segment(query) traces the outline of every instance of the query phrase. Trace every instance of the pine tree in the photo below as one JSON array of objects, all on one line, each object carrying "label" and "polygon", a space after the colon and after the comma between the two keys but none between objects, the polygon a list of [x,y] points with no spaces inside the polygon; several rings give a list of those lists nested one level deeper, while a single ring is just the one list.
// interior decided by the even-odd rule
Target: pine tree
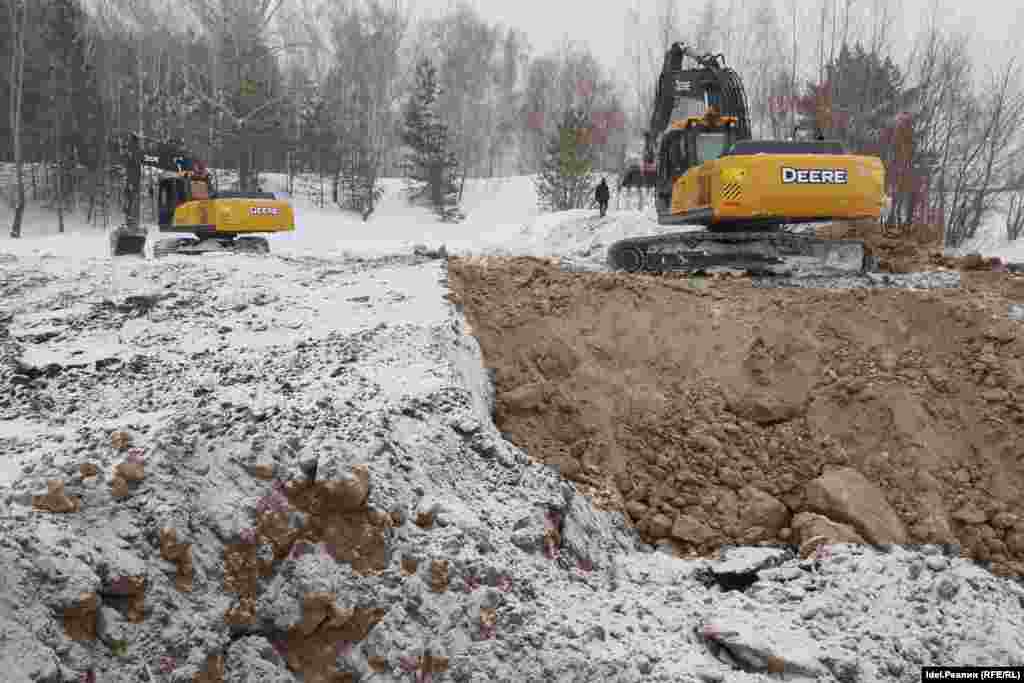
[{"label": "pine tree", "polygon": [[552,211],[560,211],[587,207],[594,191],[595,181],[592,171],[594,151],[585,114],[571,109],[565,113],[561,124],[549,140],[541,170],[535,182],[541,208]]},{"label": "pine tree", "polygon": [[440,90],[436,69],[426,57],[417,64],[415,89],[406,109],[402,140],[409,150],[405,160],[407,176],[406,180],[409,199],[414,202],[426,200],[441,219],[446,222],[460,220],[463,216],[459,209],[458,160],[451,148],[451,138],[447,125],[437,117],[436,105]]}]

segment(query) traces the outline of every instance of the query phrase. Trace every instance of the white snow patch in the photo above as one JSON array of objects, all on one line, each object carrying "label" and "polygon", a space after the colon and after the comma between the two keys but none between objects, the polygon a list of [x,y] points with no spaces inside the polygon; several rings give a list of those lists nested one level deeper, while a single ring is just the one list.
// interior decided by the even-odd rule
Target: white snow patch
[{"label": "white snow patch", "polygon": [[[427,208],[408,204],[402,179],[382,179],[384,194],[368,221],[331,205],[319,209],[310,198],[310,188],[318,183],[313,177],[298,178],[291,200],[296,211],[296,231],[266,235],[273,254],[295,258],[309,257],[320,259],[353,256],[369,257],[408,252],[416,243],[434,247],[445,244],[450,253],[480,253],[541,256],[595,254],[620,237],[665,232],[651,209],[645,211],[613,209],[601,220],[595,208],[543,214],[539,209],[533,175],[467,180],[461,207],[467,218],[458,223],[441,223]],[[109,232],[102,227],[88,226],[81,215],[69,214],[66,218],[67,233],[56,234],[56,216],[37,207],[28,207],[22,239],[0,238],[0,253],[39,263],[47,274],[71,277],[96,267],[96,259],[109,263]],[[141,261],[123,257],[108,278],[112,292],[132,287],[131,271]],[[279,174],[263,174],[263,190],[281,192],[287,189],[287,177]],[[201,257],[206,263],[225,258],[242,263],[245,257],[207,254]],[[190,256],[161,258],[161,263],[170,264]],[[152,230],[149,243],[167,236]]]}]

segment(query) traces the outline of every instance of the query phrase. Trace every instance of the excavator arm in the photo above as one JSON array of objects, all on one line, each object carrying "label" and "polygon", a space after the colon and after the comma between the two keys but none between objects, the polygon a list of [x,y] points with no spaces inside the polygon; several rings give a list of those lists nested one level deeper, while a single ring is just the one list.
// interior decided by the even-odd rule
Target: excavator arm
[{"label": "excavator arm", "polygon": [[[674,119],[684,119],[690,116],[703,116],[709,107],[715,107],[719,114],[736,118],[736,136],[739,141],[752,138],[747,100],[741,80],[735,71],[725,66],[723,55],[699,55],[683,44],[676,42],[666,53],[662,71],[658,82],[649,128],[645,135],[648,142],[644,157],[654,162],[658,140]],[[697,62],[697,68],[683,68],[684,57]]]},{"label": "excavator arm", "polygon": [[[721,115],[735,117],[735,136],[737,140],[750,140],[751,134],[748,105],[742,82],[737,73],[725,65],[724,55],[700,54],[678,41],[665,54],[662,70],[658,79],[648,130],[644,132],[644,147],[642,164],[629,166],[624,172],[619,187],[652,187],[658,185],[658,150],[662,137],[674,120],[684,119],[690,116],[702,116],[709,107],[715,107]],[[684,59],[689,59],[696,63],[696,67],[684,68]]]},{"label": "excavator arm", "polygon": [[112,233],[112,251],[115,256],[143,253],[146,239],[146,231],[141,225],[142,169],[148,167],[170,172],[206,183],[210,187],[209,174],[203,163],[187,155],[182,140],[158,140],[129,132],[111,138],[114,156],[120,159],[125,169],[125,224]]}]

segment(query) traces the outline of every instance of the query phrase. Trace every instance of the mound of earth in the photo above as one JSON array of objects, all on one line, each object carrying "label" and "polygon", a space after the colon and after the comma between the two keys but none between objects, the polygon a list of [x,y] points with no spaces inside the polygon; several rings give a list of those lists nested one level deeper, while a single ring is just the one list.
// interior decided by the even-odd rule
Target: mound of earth
[{"label": "mound of earth", "polygon": [[869,253],[878,259],[879,268],[884,272],[906,273],[924,270],[938,266],[957,268],[957,264],[936,262],[936,254],[941,259],[942,251],[942,231],[934,226],[916,224],[904,227],[882,227],[875,221],[837,221],[815,230],[816,236],[827,239],[854,239],[863,240]]},{"label": "mound of earth", "polygon": [[755,288],[745,279],[708,280],[603,273],[567,274],[549,261],[527,258],[458,258],[449,261],[450,298],[460,305],[496,378],[496,423],[508,439],[586,488],[599,504],[626,511],[648,542],[672,543],[680,552],[706,555],[726,543],[786,542],[815,545],[823,540],[838,542],[955,544],[998,574],[1020,574],[1024,568],[1024,507],[1018,494],[1024,484],[1024,338],[1021,324],[1007,319],[1006,312],[1019,285],[1009,276],[988,273],[958,289],[926,292],[910,290],[848,291]]}]

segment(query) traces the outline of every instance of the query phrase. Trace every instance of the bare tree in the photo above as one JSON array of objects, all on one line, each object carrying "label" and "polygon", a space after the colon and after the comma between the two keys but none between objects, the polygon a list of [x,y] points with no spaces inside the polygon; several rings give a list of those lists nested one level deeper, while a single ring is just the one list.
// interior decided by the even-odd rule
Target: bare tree
[{"label": "bare tree", "polygon": [[703,52],[716,52],[719,46],[720,22],[719,12],[714,0],[705,0],[696,24],[695,34],[693,38],[694,47]]},{"label": "bare tree", "polygon": [[10,109],[12,132],[12,142],[16,172],[17,192],[14,216],[10,234],[11,238],[20,238],[26,199],[24,182],[22,150],[22,111],[24,91],[25,43],[28,22],[29,6],[28,1],[12,0],[11,7],[11,26],[13,34],[14,53],[11,63],[11,87],[12,95]]},{"label": "bare tree", "polygon": [[1020,150],[1013,150],[1013,144],[1024,122],[1024,95],[1019,88],[1020,70],[1012,58],[999,74],[993,75],[984,91],[988,93],[979,109],[981,124],[974,137],[965,140],[968,151],[968,163],[961,167],[956,186],[960,195],[956,204],[958,210],[949,226],[949,236],[957,245],[964,239],[973,237],[987,215],[992,212],[999,199],[1000,188],[1010,180],[1021,159]]},{"label": "bare tree", "polygon": [[[799,87],[797,78],[799,58],[798,45],[798,23],[797,0],[790,0],[790,7],[792,23],[792,47],[791,82],[792,97],[795,97],[799,91]],[[796,106],[790,107],[791,115],[790,127],[795,129],[796,117]]]},{"label": "bare tree", "polygon": [[766,127],[770,125],[772,112],[791,108],[795,103],[782,96],[773,96],[773,80],[784,61],[784,57],[779,40],[781,29],[772,0],[762,0],[754,12],[750,39],[753,44],[751,50],[753,55],[749,70],[752,80],[748,88],[752,108],[751,117],[756,122],[761,138],[766,134]]},{"label": "bare tree", "polygon": [[654,74],[659,74],[662,57],[672,44],[683,37],[681,33],[680,19],[676,0],[658,0],[656,13],[657,43],[653,45],[654,51],[653,58]]},{"label": "bare tree", "polygon": [[1019,168],[1022,153],[1020,130],[1024,122],[1024,97],[1020,85],[1020,69],[1011,59],[1000,72],[991,76],[979,92],[973,73],[967,36],[962,33],[947,34],[939,26],[939,8],[935,7],[928,27],[913,51],[909,70],[913,78],[914,130],[914,169],[923,179],[923,192],[942,220],[945,245],[953,248],[974,236],[978,228],[1005,198],[1000,191],[1021,180]]},{"label": "bare tree", "polygon": [[439,103],[442,116],[457,136],[456,151],[463,174],[462,184],[467,173],[481,174],[487,165],[489,141],[497,136],[496,119],[487,113],[494,106],[491,101],[492,85],[501,65],[498,59],[499,32],[468,4],[460,3],[453,11],[432,24],[433,51],[437,58],[441,88]]},{"label": "bare tree", "polygon": [[1014,241],[1024,235],[1024,191],[1019,190],[1012,192],[1008,200],[1006,223],[1006,236],[1009,241]]},{"label": "bare tree", "polygon": [[375,0],[366,3],[366,11],[356,8],[334,16],[333,41],[335,64],[328,81],[337,120],[337,150],[340,155],[339,203],[346,208],[360,212],[364,220],[368,219],[380,194],[377,182],[383,166],[386,149],[391,146],[403,95],[397,83],[400,72],[400,48],[409,23],[408,13],[398,1],[392,1],[388,7]]},{"label": "bare tree", "polygon": [[281,107],[289,98],[282,90],[278,54],[288,46],[271,46],[270,41],[270,26],[285,0],[192,0],[191,5],[213,46],[209,71],[204,73],[189,69],[188,86],[190,94],[205,103],[211,111],[210,147],[214,148],[221,141],[227,142],[238,165],[239,189],[248,190],[255,184],[259,157],[256,152],[261,146],[281,137]]},{"label": "bare tree", "polygon": [[634,73],[632,93],[636,101],[636,128],[633,132],[635,139],[641,139],[641,131],[646,129],[653,109],[657,82],[662,67],[664,56],[673,43],[687,38],[683,34],[676,0],[657,0],[654,13],[650,21],[645,21],[645,16],[635,7],[627,11],[627,33]]}]

